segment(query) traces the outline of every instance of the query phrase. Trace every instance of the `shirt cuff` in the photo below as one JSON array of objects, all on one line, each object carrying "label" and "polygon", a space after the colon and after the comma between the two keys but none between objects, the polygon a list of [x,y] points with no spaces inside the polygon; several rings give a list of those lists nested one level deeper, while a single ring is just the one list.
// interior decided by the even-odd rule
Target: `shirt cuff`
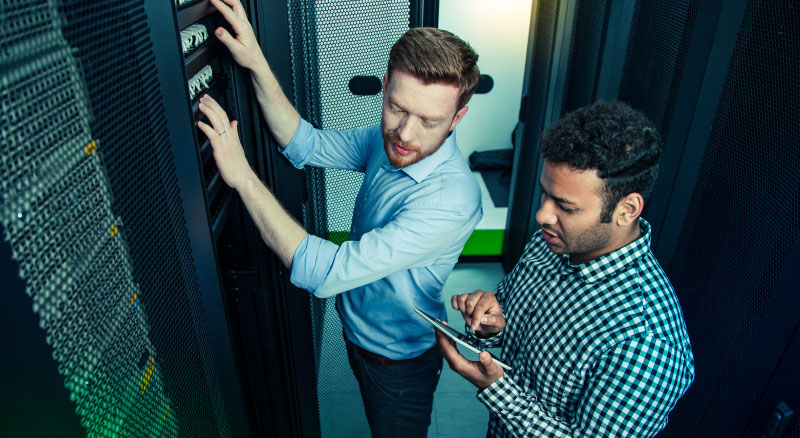
[{"label": "shirt cuff", "polygon": [[[512,412],[519,409],[519,400],[522,395],[520,389],[513,380],[506,373],[489,386],[478,393],[476,397],[480,401],[492,412],[502,416],[505,413]],[[528,400],[532,402],[537,402],[537,397],[529,394]]]},{"label": "shirt cuff", "polygon": [[312,235],[307,235],[300,244],[296,250],[293,256],[290,280],[295,286],[307,290],[313,294],[321,285],[327,276],[333,264],[339,246],[331,242]]},{"label": "shirt cuff", "polygon": [[465,322],[465,334],[469,337],[473,339],[478,341],[481,346],[485,349],[492,348],[499,346],[504,332],[504,328],[490,337],[484,338],[478,337],[476,333]]},{"label": "shirt cuff", "polygon": [[297,168],[300,168],[309,161],[313,152],[312,142],[310,138],[313,133],[314,128],[310,123],[301,118],[298,126],[292,138],[284,149],[279,147],[279,151]]}]

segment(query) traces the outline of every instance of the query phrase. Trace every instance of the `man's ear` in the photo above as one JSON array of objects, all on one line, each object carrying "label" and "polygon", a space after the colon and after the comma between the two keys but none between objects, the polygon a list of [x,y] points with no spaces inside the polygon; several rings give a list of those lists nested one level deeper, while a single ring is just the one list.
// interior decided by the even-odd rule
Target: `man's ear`
[{"label": "man's ear", "polygon": [[616,223],[621,226],[629,226],[637,220],[643,211],[644,201],[641,194],[634,192],[625,196],[618,202],[616,210]]},{"label": "man's ear", "polygon": [[459,122],[461,121],[468,110],[468,106],[464,106],[458,111],[457,112],[450,127],[449,126],[449,131],[452,131]]}]

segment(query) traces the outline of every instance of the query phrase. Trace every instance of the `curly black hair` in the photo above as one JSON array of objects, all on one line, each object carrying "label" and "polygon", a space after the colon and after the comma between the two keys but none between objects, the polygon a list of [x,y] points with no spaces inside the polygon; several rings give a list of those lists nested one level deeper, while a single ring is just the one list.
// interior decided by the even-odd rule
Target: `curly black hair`
[{"label": "curly black hair", "polygon": [[650,120],[642,113],[621,102],[598,102],[573,111],[563,116],[558,123],[544,132],[540,142],[540,151],[543,157],[554,163],[567,164],[570,168],[582,170],[596,169],[600,178],[604,180],[603,206],[601,221],[607,223],[611,221],[615,206],[624,196],[635,192],[641,194],[645,200],[649,199],[657,176],[661,154],[661,141],[657,130]]}]

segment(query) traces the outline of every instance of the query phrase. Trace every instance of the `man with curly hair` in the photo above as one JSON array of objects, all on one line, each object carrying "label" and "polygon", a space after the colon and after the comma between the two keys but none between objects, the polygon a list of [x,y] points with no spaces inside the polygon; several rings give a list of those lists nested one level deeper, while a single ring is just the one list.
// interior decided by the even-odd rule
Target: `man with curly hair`
[{"label": "man with curly hair", "polygon": [[542,198],[536,218],[542,229],[531,238],[515,268],[499,284],[494,293],[481,290],[453,297],[451,306],[463,314],[469,335],[478,338],[486,348],[501,346],[501,359],[512,368],[507,372],[493,362],[487,351],[480,354],[479,361],[471,362],[459,354],[454,343],[437,331],[437,339],[449,366],[479,388],[477,397],[491,411],[487,436],[508,437],[638,437],[653,436],[665,427],[669,413],[694,380],[694,359],[678,299],[671,284],[650,249],[650,225],[640,216],[656,179],[661,153],[658,132],[643,114],[620,102],[596,103],[568,114],[542,135],[540,150],[545,162],[540,179]]}]

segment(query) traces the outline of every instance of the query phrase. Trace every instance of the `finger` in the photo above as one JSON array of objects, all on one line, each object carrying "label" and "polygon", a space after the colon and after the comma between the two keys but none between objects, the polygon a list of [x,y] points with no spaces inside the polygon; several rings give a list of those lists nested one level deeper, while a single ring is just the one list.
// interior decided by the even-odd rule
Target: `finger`
[{"label": "finger", "polygon": [[473,293],[469,294],[468,302],[468,306],[467,310],[471,313],[475,312],[475,307],[482,301],[487,293],[486,291],[480,289],[476,289]]},{"label": "finger", "polygon": [[224,2],[220,0],[210,0],[211,3],[225,19],[231,26],[234,32],[238,35],[240,32],[239,24],[240,22],[240,18],[237,14],[229,5]]},{"label": "finger", "polygon": [[452,299],[453,307],[454,309],[459,311],[463,311],[464,307],[464,303],[466,298],[466,294],[461,294],[459,295],[454,295]]},{"label": "finger", "polygon": [[453,307],[461,313],[463,318],[468,325],[471,325],[471,316],[466,310],[466,301],[468,297],[468,294],[458,295],[453,297],[453,301],[454,303]]},{"label": "finger", "polygon": [[238,121],[235,120],[230,123],[230,129],[233,134],[237,139],[239,138],[238,133]]},{"label": "finger", "polygon": [[226,124],[221,120],[219,116],[213,108],[203,101],[201,101],[198,107],[203,114],[207,117],[213,130],[218,134],[224,133],[226,128]]},{"label": "finger", "polygon": [[224,3],[235,11],[243,11],[243,6],[240,0],[222,0]]},{"label": "finger", "polygon": [[462,317],[466,317],[463,311],[462,310],[462,306],[463,296],[461,295],[455,295],[451,297],[451,305],[453,309],[459,311],[462,315]]},{"label": "finger", "polygon": [[470,327],[473,331],[479,329],[481,319],[484,317],[485,310],[480,304],[482,299],[484,295],[484,291],[479,290],[474,293],[470,295],[470,299],[467,306],[467,311],[471,317]]},{"label": "finger", "polygon": [[[210,139],[219,137],[219,135],[212,127],[205,123],[201,121],[198,121],[197,124],[198,128],[206,135],[206,137]],[[214,145],[212,141],[212,143],[211,142],[213,148]]]},{"label": "finger", "polygon": [[481,322],[482,326],[490,327],[498,329],[502,329],[505,325],[504,318],[500,315],[495,315],[487,314],[482,317]]},{"label": "finger", "polygon": [[223,0],[232,8],[239,18],[243,20],[248,20],[243,6],[240,0]]},{"label": "finger", "polygon": [[475,325],[478,326],[482,324],[489,324],[489,318],[494,318],[495,302],[492,295],[487,294],[483,294],[478,302],[474,306],[472,314],[476,322]]},{"label": "finger", "polygon": [[484,351],[479,354],[479,358],[481,366],[482,372],[486,377],[492,377],[497,375],[501,373],[502,371],[499,366],[492,358],[489,352]]},{"label": "finger", "polygon": [[218,39],[221,42],[225,45],[228,50],[232,52],[241,47],[241,43],[237,40],[225,29],[219,26],[215,31],[215,35]]},{"label": "finger", "polygon": [[214,113],[217,117],[222,127],[227,128],[230,124],[227,113],[217,101],[210,96],[206,94],[201,99],[201,104],[207,105]]}]

